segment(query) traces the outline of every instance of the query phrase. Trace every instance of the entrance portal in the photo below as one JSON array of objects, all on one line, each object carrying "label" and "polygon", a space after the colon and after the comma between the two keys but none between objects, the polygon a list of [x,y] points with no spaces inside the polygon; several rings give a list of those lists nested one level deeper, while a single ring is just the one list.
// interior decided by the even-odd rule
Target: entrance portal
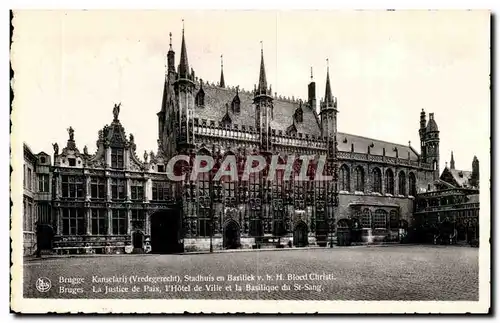
[{"label": "entrance portal", "polygon": [[294,232],[293,238],[294,242],[294,246],[299,247],[304,247],[308,245],[308,231],[307,226],[304,222],[300,222],[300,223],[296,225]]},{"label": "entrance portal", "polygon": [[173,253],[179,253],[184,251],[183,244],[179,242],[182,236],[182,225],[179,211],[172,209],[171,210],[159,211],[151,215],[151,252],[154,253],[168,254]]},{"label": "entrance portal", "polygon": [[142,232],[140,231],[135,231],[132,238],[133,242],[133,247],[136,248],[142,249],[143,247],[143,240],[144,236]]},{"label": "entrance portal", "polygon": [[223,244],[225,249],[236,249],[240,247],[240,230],[239,226],[234,220],[230,220],[225,224],[224,229],[224,235]]}]

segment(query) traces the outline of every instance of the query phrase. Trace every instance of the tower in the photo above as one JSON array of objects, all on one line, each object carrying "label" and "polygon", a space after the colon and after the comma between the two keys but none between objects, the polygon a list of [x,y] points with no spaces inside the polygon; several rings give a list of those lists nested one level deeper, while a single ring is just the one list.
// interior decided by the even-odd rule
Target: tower
[{"label": "tower", "polygon": [[273,117],[273,99],[271,95],[272,91],[270,85],[268,89],[265,69],[263,52],[263,48],[261,48],[261,59],[258,86],[255,86],[254,93],[253,104],[255,105],[256,121],[256,128],[260,135],[261,141],[261,150],[268,153],[271,149],[271,121]]},{"label": "tower", "polygon": [[439,179],[439,132],[437,124],[434,118],[434,113],[429,113],[429,120],[426,129],[424,138],[425,153],[425,157],[424,162],[430,164],[434,172],[434,179]]},{"label": "tower", "polygon": [[472,164],[472,172],[470,180],[470,184],[474,187],[479,188],[479,162],[476,156],[474,156]]},{"label": "tower", "polygon": [[450,167],[451,170],[454,170],[455,168],[455,163],[453,153],[453,151],[451,151]]},{"label": "tower", "polygon": [[221,55],[221,72],[219,85],[221,88],[225,88],[225,83],[223,71],[223,55]]},{"label": "tower", "polygon": [[323,138],[327,138],[328,155],[333,156],[331,155],[335,152],[330,150],[332,150],[336,141],[337,125],[337,98],[333,96],[331,90],[329,73],[328,58],[327,61],[327,73],[326,80],[325,95],[324,99],[320,104],[321,130]]},{"label": "tower", "polygon": [[426,157],[425,145],[426,125],[426,114],[423,108],[420,114],[420,126],[419,131],[421,154],[421,158],[425,163]]},{"label": "tower", "polygon": [[176,139],[177,143],[177,149],[183,150],[191,147],[194,145],[193,130],[193,114],[195,103],[195,96],[194,92],[195,88],[195,75],[194,70],[189,68],[184,31],[184,27],[183,26],[180,60],[174,85],[176,109],[176,123],[178,123],[177,130],[178,135]]}]

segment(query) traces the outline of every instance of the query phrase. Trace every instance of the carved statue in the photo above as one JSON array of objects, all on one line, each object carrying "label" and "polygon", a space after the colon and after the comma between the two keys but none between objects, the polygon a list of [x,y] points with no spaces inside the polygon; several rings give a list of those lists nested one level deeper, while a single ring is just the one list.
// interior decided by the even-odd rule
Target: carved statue
[{"label": "carved statue", "polygon": [[74,139],[74,130],[71,126],[67,129],[69,136],[69,140],[73,141]]},{"label": "carved statue", "polygon": [[120,112],[120,109],[121,103],[117,103],[119,104],[115,104],[113,110],[114,121],[117,121],[118,120],[118,116]]},{"label": "carved statue", "polygon": [[88,149],[86,145],[85,144],[83,151],[85,155],[88,155]]},{"label": "carved statue", "polygon": [[59,149],[58,145],[57,143],[53,143],[54,154],[57,155],[58,155]]},{"label": "carved statue", "polygon": [[129,141],[133,143],[134,141],[134,137],[132,133],[131,133],[129,137],[130,137]]},{"label": "carved statue", "polygon": [[153,151],[150,151],[150,157],[152,163],[153,161],[155,156]]},{"label": "carved statue", "polygon": [[148,155],[147,151],[144,151],[144,159],[147,164],[148,161]]}]

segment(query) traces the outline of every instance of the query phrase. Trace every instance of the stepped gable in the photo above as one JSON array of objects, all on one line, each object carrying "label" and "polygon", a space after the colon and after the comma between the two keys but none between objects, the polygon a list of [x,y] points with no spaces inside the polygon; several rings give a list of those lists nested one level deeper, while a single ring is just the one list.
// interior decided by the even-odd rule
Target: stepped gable
[{"label": "stepped gable", "polygon": [[[195,118],[202,119],[221,121],[226,113],[226,103],[230,106],[232,101],[236,94],[236,88],[223,88],[206,83],[204,83],[203,88],[205,95],[204,107],[196,107],[195,112]],[[281,130],[284,134],[287,128],[292,124],[293,116],[299,105],[299,101],[292,101],[274,98],[273,102],[274,106],[273,114],[274,118],[271,123],[272,129],[276,129],[277,132]],[[229,115],[233,124],[243,125],[248,128],[250,126],[255,128],[255,107],[253,104],[253,93],[246,91],[240,89],[238,93],[240,100],[240,113],[234,113],[229,108]],[[303,122],[295,124],[299,133],[309,134],[311,136],[320,136],[320,128],[318,119],[313,110],[303,107]],[[200,85],[196,84],[195,94],[199,89]]]},{"label": "stepped gable", "polygon": [[[390,157],[395,157],[397,156],[402,159],[408,159],[408,153],[410,153],[410,160],[416,161],[419,159],[419,155],[408,145],[397,144],[375,139],[339,132],[337,134],[338,147],[339,151],[351,152],[352,143],[354,146],[354,152],[367,154],[368,148],[373,142],[373,147],[370,147],[370,154],[383,156],[383,150],[385,147],[385,156]],[[393,148],[398,149],[397,155]]]}]

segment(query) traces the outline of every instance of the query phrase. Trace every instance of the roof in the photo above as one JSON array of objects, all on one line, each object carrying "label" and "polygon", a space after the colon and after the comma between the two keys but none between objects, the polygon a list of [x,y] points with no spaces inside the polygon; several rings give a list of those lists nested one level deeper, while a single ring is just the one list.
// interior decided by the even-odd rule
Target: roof
[{"label": "roof", "polygon": [[397,144],[380,140],[365,137],[361,136],[338,132],[337,135],[338,147],[339,151],[351,151],[352,143],[354,146],[354,152],[363,153],[367,154],[369,145],[370,147],[370,154],[377,155],[383,155],[383,151],[385,147],[385,156],[390,157],[396,157],[395,147],[399,158],[408,158],[409,155],[411,160],[418,160],[419,156],[411,146],[407,145]]},{"label": "roof", "polygon": [[460,187],[469,187],[471,186],[469,182],[472,172],[470,171],[459,170],[453,169],[449,169],[450,173],[452,174],[454,179]]},{"label": "roof", "polygon": [[[216,125],[224,119],[227,110],[232,123],[242,126],[255,128],[255,108],[253,104],[253,93],[248,91],[241,91],[234,87],[228,87],[224,88],[211,84],[203,82],[202,88],[205,94],[204,107],[195,107],[194,117],[201,123],[203,119],[207,120],[207,126],[210,119],[214,121]],[[338,132],[337,137],[339,151],[351,152],[351,144],[354,144],[354,152],[367,153],[370,145],[370,153],[374,155],[383,155],[384,147],[386,157],[396,157],[396,147],[399,158],[408,158],[409,155],[411,160],[418,160],[419,156],[417,152],[411,147],[407,145],[398,144],[351,134]],[[292,99],[288,100],[280,97],[274,97],[273,104],[274,105],[273,118],[271,122],[271,128],[286,134],[287,130],[292,126],[295,112],[300,106],[300,101]],[[295,122],[296,132],[318,137],[321,137],[320,120],[318,114],[306,104],[302,102],[303,122]],[[240,113],[234,113],[231,109],[231,103],[237,92],[240,100]],[[200,83],[196,83],[195,94],[200,88]],[[230,109],[225,109],[227,104]]]}]

